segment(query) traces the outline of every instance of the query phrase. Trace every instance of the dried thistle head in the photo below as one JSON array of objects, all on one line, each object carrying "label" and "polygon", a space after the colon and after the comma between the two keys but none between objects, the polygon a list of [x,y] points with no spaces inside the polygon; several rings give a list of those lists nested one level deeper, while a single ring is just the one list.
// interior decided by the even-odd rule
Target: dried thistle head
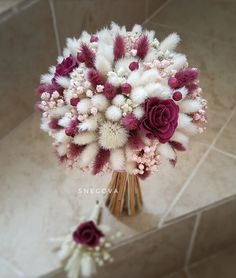
[{"label": "dried thistle head", "polygon": [[102,123],[99,129],[99,144],[105,149],[113,149],[121,147],[125,145],[128,139],[128,133],[126,129],[120,125],[120,124],[109,121],[107,121]]}]

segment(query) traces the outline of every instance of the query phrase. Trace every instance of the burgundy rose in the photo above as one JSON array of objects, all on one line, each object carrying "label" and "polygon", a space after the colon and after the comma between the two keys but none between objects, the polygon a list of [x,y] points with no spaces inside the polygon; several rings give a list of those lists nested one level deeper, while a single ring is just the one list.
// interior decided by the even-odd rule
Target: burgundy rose
[{"label": "burgundy rose", "polygon": [[165,143],[169,141],[173,134],[177,126],[178,118],[179,108],[172,99],[165,100],[161,100],[156,97],[153,97],[146,100],[144,106],[144,115],[139,126],[140,130],[150,139],[157,138],[161,143]]},{"label": "burgundy rose", "polygon": [[77,62],[75,58],[71,55],[70,56],[64,59],[63,60],[61,63],[56,66],[56,76],[67,76],[76,66],[77,68]]},{"label": "burgundy rose", "polygon": [[100,238],[104,236],[102,232],[97,228],[93,221],[87,221],[89,222],[85,222],[79,225],[75,232],[73,234],[73,238],[76,243],[82,244],[86,245],[90,247],[95,247],[99,245],[100,239]]}]

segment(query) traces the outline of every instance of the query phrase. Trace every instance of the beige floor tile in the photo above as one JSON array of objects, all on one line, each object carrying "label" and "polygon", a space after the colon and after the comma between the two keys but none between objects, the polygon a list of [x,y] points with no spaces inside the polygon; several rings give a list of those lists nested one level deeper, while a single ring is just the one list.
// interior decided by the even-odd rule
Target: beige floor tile
[{"label": "beige floor tile", "polygon": [[211,257],[191,268],[191,274],[192,278],[235,278],[236,276],[236,246],[232,246],[232,247],[219,253],[216,255]]},{"label": "beige floor tile", "polygon": [[236,114],[235,112],[232,118],[227,125],[224,131],[217,141],[215,145],[218,148],[231,154],[236,155],[236,143],[235,145],[236,139]]},{"label": "beige floor tile", "polygon": [[133,0],[125,1],[127,0],[113,1],[107,0],[89,1],[85,0],[79,1],[73,0],[69,1],[59,0],[54,0],[55,11],[57,19],[58,26],[61,44],[63,48],[65,41],[66,37],[79,37],[82,31],[86,30],[89,32],[95,32],[106,25],[108,25],[113,21],[122,25],[125,25],[129,28],[137,23],[141,24],[145,20],[146,12],[146,4],[144,0]]},{"label": "beige floor tile", "polygon": [[184,215],[224,199],[232,196],[236,194],[236,189],[235,184],[236,174],[235,169],[236,163],[236,159],[232,158],[213,150],[209,154],[192,179],[176,204],[172,210],[169,215],[168,220],[175,219],[176,217]]},{"label": "beige floor tile", "polygon": [[0,86],[0,95],[1,99],[0,106],[0,137],[5,135],[25,118],[31,114],[34,108],[35,96],[34,89],[38,86],[40,74],[47,71],[49,65],[55,61],[57,53],[48,1],[39,1],[28,8],[16,14],[0,24],[0,35],[1,39],[0,48],[1,57],[0,64],[1,79]]},{"label": "beige floor tile", "polygon": [[[1,157],[0,161],[1,175],[0,211],[5,212],[0,215],[0,224],[2,228],[0,232],[0,252],[5,254],[7,260],[14,260],[22,269],[30,274],[44,274],[58,267],[58,262],[47,242],[48,238],[63,234],[72,226],[76,224],[79,215],[88,214],[97,199],[103,201],[103,194],[78,194],[78,187],[96,189],[106,187],[110,179],[109,175],[95,177],[77,170],[71,171],[58,163],[51,146],[51,139],[39,130],[39,115],[34,115],[26,120],[1,141],[0,148]],[[124,235],[123,239],[128,239],[156,227],[159,220],[168,207],[206,149],[205,145],[193,143],[189,152],[181,153],[179,157],[179,162],[174,170],[170,165],[164,168],[141,184],[144,202],[144,210],[135,217],[123,217],[119,220],[111,216],[107,209],[104,209],[103,220],[105,224],[111,225],[113,230],[122,231]],[[16,229],[24,222],[24,229],[19,231],[17,237],[13,236]],[[32,257],[38,258],[29,265],[28,260]],[[19,236],[24,239],[19,241]]]},{"label": "beige floor tile", "polygon": [[104,268],[99,269],[98,278],[104,278],[111,277],[111,273],[114,278],[124,277],[137,278],[145,277],[154,278],[159,278],[182,268],[185,261],[186,251],[188,246],[194,223],[195,218],[193,217],[163,228],[157,232],[151,233],[140,239],[115,250],[112,254],[116,260],[114,263]]},{"label": "beige floor tile", "polygon": [[196,262],[201,259],[205,257],[209,256],[234,244],[236,244],[236,208],[236,199],[235,199],[226,203],[210,209],[202,213],[199,226],[197,232],[196,238],[194,244],[194,246],[191,257],[191,262]]},{"label": "beige floor tile", "polygon": [[184,31],[195,33],[200,36],[207,36],[211,39],[215,39],[221,41],[226,41],[230,43],[236,43],[236,36],[234,31],[234,27],[236,23],[235,13],[236,13],[236,1],[225,1],[203,0],[196,0],[192,1],[184,0],[172,0],[161,12],[157,14],[153,21],[159,23],[174,27],[178,27]]}]

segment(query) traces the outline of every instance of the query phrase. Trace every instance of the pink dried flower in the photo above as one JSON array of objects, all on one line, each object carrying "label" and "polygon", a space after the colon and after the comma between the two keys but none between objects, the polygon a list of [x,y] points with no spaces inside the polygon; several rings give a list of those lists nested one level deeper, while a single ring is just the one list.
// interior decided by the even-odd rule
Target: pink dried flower
[{"label": "pink dried flower", "polygon": [[135,61],[133,63],[132,61],[129,65],[129,69],[132,71],[133,71],[139,68],[139,63]]},{"label": "pink dried flower", "polygon": [[174,94],[172,96],[172,98],[176,101],[180,101],[182,98],[182,93],[178,91],[174,92]]},{"label": "pink dried flower", "polygon": [[128,130],[132,130],[137,128],[138,126],[138,121],[136,117],[131,113],[132,114],[129,114],[122,118],[122,123]]},{"label": "pink dried flower", "polygon": [[90,42],[97,42],[98,41],[98,37],[93,35],[92,35],[90,39]]},{"label": "pink dried flower", "polygon": [[79,103],[80,99],[81,98],[73,98],[70,100],[70,104],[73,106],[75,106]]},{"label": "pink dried flower", "polygon": [[69,128],[68,126],[65,130],[65,133],[67,136],[74,137],[78,131],[78,127],[77,126],[80,122],[80,121],[76,119],[77,120],[72,120],[70,123]]},{"label": "pink dried flower", "polygon": [[95,90],[97,86],[98,85],[103,85],[104,83],[104,81],[102,77],[98,71],[94,69],[91,69],[88,73],[88,79],[89,81],[92,85]]},{"label": "pink dried flower", "polygon": [[142,35],[138,40],[136,44],[136,45],[135,49],[137,50],[137,54],[136,54],[140,59],[144,59],[148,51],[148,39],[146,35]]},{"label": "pink dried flower", "polygon": [[125,52],[125,46],[124,39],[119,35],[117,35],[115,39],[113,48],[114,60],[117,61],[117,60],[122,58],[123,56],[124,58]]},{"label": "pink dried flower", "polygon": [[103,149],[101,148],[98,153],[95,159],[93,167],[93,175],[95,175],[101,171],[103,167],[109,160],[110,155],[110,151],[108,150]]},{"label": "pink dried flower", "polygon": [[132,88],[132,87],[129,83],[125,83],[121,85],[121,91],[124,93],[129,94],[131,92]]},{"label": "pink dried flower", "polygon": [[172,88],[174,89],[179,87],[179,83],[177,78],[175,77],[170,77],[168,81],[168,85]]},{"label": "pink dried flower", "polygon": [[108,100],[112,100],[116,94],[117,92],[116,88],[111,84],[108,82],[106,82],[104,86],[104,90],[103,92],[106,97]]},{"label": "pink dried flower", "polygon": [[145,179],[150,175],[150,171],[149,171],[145,169],[143,170],[143,174],[140,174],[140,172],[137,176],[141,179],[144,180]]}]

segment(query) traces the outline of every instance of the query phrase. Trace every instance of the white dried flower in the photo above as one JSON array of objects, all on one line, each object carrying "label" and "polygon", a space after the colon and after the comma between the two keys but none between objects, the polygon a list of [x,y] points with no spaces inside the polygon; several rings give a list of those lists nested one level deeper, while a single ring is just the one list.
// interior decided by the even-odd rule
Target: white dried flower
[{"label": "white dried flower", "polygon": [[110,122],[111,121],[107,121],[103,123],[102,123],[99,129],[99,144],[105,149],[113,149],[121,147],[125,145],[128,139],[128,134],[127,130],[120,125],[121,124]]}]

